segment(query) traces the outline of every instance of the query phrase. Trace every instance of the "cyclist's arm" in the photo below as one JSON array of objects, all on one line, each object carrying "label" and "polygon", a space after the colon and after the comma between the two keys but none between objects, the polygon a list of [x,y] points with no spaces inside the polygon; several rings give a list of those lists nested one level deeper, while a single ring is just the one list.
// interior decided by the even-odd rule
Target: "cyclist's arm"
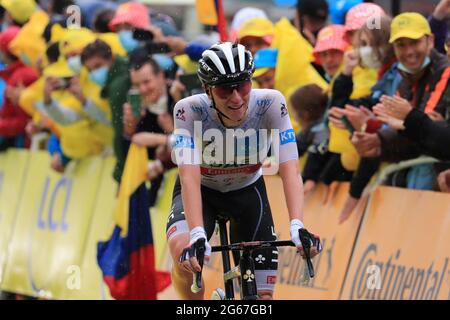
[{"label": "cyclist's arm", "polygon": [[174,132],[175,142],[173,149],[172,160],[179,166],[179,175],[182,188],[182,197],[186,220],[190,230],[199,227],[203,227],[201,196],[200,188],[201,182],[200,163],[201,163],[194,130],[194,124],[197,119],[186,99],[178,101],[174,108]]},{"label": "cyclist's arm", "polygon": [[279,173],[283,183],[283,187],[287,206],[290,220],[297,219],[303,222],[303,182],[300,174],[298,168],[298,160],[290,160],[280,164]]},{"label": "cyclist's arm", "polygon": [[291,221],[295,219],[302,221],[303,217],[303,185],[298,166],[298,154],[295,134],[289,116],[286,111],[286,104],[284,96],[280,93],[276,91],[272,91],[274,99],[273,103],[267,112],[269,129],[276,129],[280,131],[279,149],[274,151],[278,151],[279,165],[279,173],[282,179],[286,201]]},{"label": "cyclist's arm", "polygon": [[200,167],[197,165],[183,165],[179,167],[179,175],[182,188],[182,197],[184,209],[186,220],[188,224],[190,230],[200,226],[203,227],[202,208],[201,194],[200,183],[201,176],[200,171]]}]

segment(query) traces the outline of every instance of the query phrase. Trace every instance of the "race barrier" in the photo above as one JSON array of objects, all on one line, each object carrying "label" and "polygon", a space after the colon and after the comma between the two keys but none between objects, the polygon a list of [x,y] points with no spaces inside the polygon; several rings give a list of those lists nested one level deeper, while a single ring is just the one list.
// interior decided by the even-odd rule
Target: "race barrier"
[{"label": "race barrier", "polygon": [[[37,151],[33,152],[13,150],[0,156],[0,290],[49,299],[111,299],[108,289],[104,284],[96,258],[98,241],[109,239],[114,224],[112,218],[118,185],[112,178],[114,159],[96,157],[70,163],[63,176],[50,169],[50,158],[47,152]],[[152,215],[152,219],[166,221],[169,209],[171,189],[177,172],[171,171],[161,189],[161,196]],[[155,250],[160,264],[165,248],[165,224],[160,223],[153,226],[155,237]]]},{"label": "race barrier", "polygon": [[[277,282],[274,299],[450,299],[450,195],[441,193],[380,187],[363,199],[348,220],[339,226],[338,219],[348,193],[349,183],[333,183],[330,187],[320,186],[305,199],[305,226],[320,235],[324,248],[322,253],[313,259],[316,275],[312,280],[305,277],[305,264],[294,248],[280,248]],[[111,175],[115,159],[96,157],[70,163],[63,176],[50,169],[50,158],[44,151],[13,150],[0,154],[0,290],[48,299],[111,299],[96,260],[97,242],[108,239],[114,225],[112,217],[118,187]],[[171,197],[177,170],[166,173],[155,207],[150,210],[152,221],[157,268],[169,270],[171,262],[165,238],[165,227],[171,204]],[[289,218],[285,204],[281,179],[276,176],[266,176],[265,180],[275,224],[277,239],[289,239]],[[222,263],[220,254],[214,254],[204,270],[206,297],[217,287],[223,287]],[[159,299],[178,299],[172,286],[159,295]],[[212,245],[218,244],[218,238],[215,234],[210,241]]]},{"label": "race barrier", "polygon": [[351,260],[348,274],[341,299],[378,299],[430,300],[435,299],[450,300],[450,198],[449,194],[424,191],[404,190],[388,187],[379,187],[372,195],[368,209],[363,219],[360,235],[357,240],[357,244]]}]

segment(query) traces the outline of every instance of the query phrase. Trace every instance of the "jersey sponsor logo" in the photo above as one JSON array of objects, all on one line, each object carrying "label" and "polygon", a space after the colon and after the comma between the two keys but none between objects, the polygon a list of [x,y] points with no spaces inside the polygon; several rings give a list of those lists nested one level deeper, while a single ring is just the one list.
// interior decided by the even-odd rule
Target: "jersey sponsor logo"
[{"label": "jersey sponsor logo", "polygon": [[281,145],[284,145],[289,143],[296,142],[295,132],[293,129],[289,129],[280,133],[280,139]]},{"label": "jersey sponsor logo", "polygon": [[194,139],[191,137],[183,135],[175,135],[175,143],[174,148],[185,148],[194,149]]},{"label": "jersey sponsor logo", "polygon": [[173,233],[177,231],[177,226],[172,226],[174,227],[171,227],[167,233],[167,238],[171,238],[170,237]]},{"label": "jersey sponsor logo", "polygon": [[273,103],[273,99],[260,99],[256,101],[256,104],[259,109],[256,114],[260,116],[264,115],[272,104]]},{"label": "jersey sponsor logo", "polygon": [[267,276],[267,284],[276,284],[276,276]]},{"label": "jersey sponsor logo", "polygon": [[259,162],[259,164],[248,166],[244,166],[237,168],[217,168],[201,167],[201,174],[204,175],[219,175],[238,174],[242,174],[240,173],[249,174],[254,173],[260,169],[262,165]]},{"label": "jersey sponsor logo", "polygon": [[186,121],[185,114],[184,116],[185,112],[184,108],[182,108],[178,110],[176,114],[176,118],[179,120],[184,121]]},{"label": "jersey sponsor logo", "polygon": [[193,105],[191,105],[191,110],[195,113],[197,113],[202,114],[203,112],[203,111],[202,107],[197,106]]},{"label": "jersey sponsor logo", "polygon": [[281,103],[281,116],[282,118],[288,114],[288,111],[286,105],[283,103]]}]

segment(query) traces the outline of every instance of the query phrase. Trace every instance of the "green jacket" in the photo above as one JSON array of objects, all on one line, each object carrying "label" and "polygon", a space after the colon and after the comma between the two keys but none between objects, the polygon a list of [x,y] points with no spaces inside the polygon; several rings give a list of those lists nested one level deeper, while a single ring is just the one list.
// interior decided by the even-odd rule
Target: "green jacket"
[{"label": "green jacket", "polygon": [[106,84],[101,93],[103,98],[108,99],[111,108],[112,118],[112,124],[114,131],[114,151],[117,161],[114,170],[113,176],[116,181],[120,182],[126,158],[126,151],[124,146],[126,143],[123,137],[123,106],[127,99],[127,94],[131,86],[131,82],[129,74],[129,69],[128,60],[122,57],[116,56],[113,66],[110,68]]}]

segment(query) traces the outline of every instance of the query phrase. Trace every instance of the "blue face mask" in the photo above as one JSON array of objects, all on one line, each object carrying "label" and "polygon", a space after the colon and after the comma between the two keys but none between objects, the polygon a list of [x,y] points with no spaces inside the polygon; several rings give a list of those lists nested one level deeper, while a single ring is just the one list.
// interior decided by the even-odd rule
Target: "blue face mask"
[{"label": "blue face mask", "polygon": [[109,67],[105,66],[104,66],[90,72],[89,77],[89,79],[103,88],[105,85],[107,80],[109,69]]},{"label": "blue face mask", "polygon": [[119,39],[123,47],[128,53],[134,50],[139,47],[139,43],[135,38],[134,40],[132,31],[128,30],[123,30],[125,31],[121,31],[118,33]]},{"label": "blue face mask", "polygon": [[2,32],[9,28],[10,25],[8,24],[10,23],[4,22],[1,24],[1,30]]},{"label": "blue face mask", "polygon": [[20,59],[25,65],[30,66],[32,65],[31,59],[29,57],[26,53],[21,53],[20,55]]},{"label": "blue face mask", "polygon": [[174,65],[174,63],[172,59],[168,56],[164,54],[154,54],[152,58],[156,61],[160,68],[164,71],[169,71]]},{"label": "blue face mask", "polygon": [[398,65],[398,69],[409,74],[411,74],[413,75],[418,73],[424,69],[429,65],[431,61],[429,57],[428,55],[424,60],[424,61],[419,71],[413,71],[406,67],[405,65],[400,62],[399,63]]}]

